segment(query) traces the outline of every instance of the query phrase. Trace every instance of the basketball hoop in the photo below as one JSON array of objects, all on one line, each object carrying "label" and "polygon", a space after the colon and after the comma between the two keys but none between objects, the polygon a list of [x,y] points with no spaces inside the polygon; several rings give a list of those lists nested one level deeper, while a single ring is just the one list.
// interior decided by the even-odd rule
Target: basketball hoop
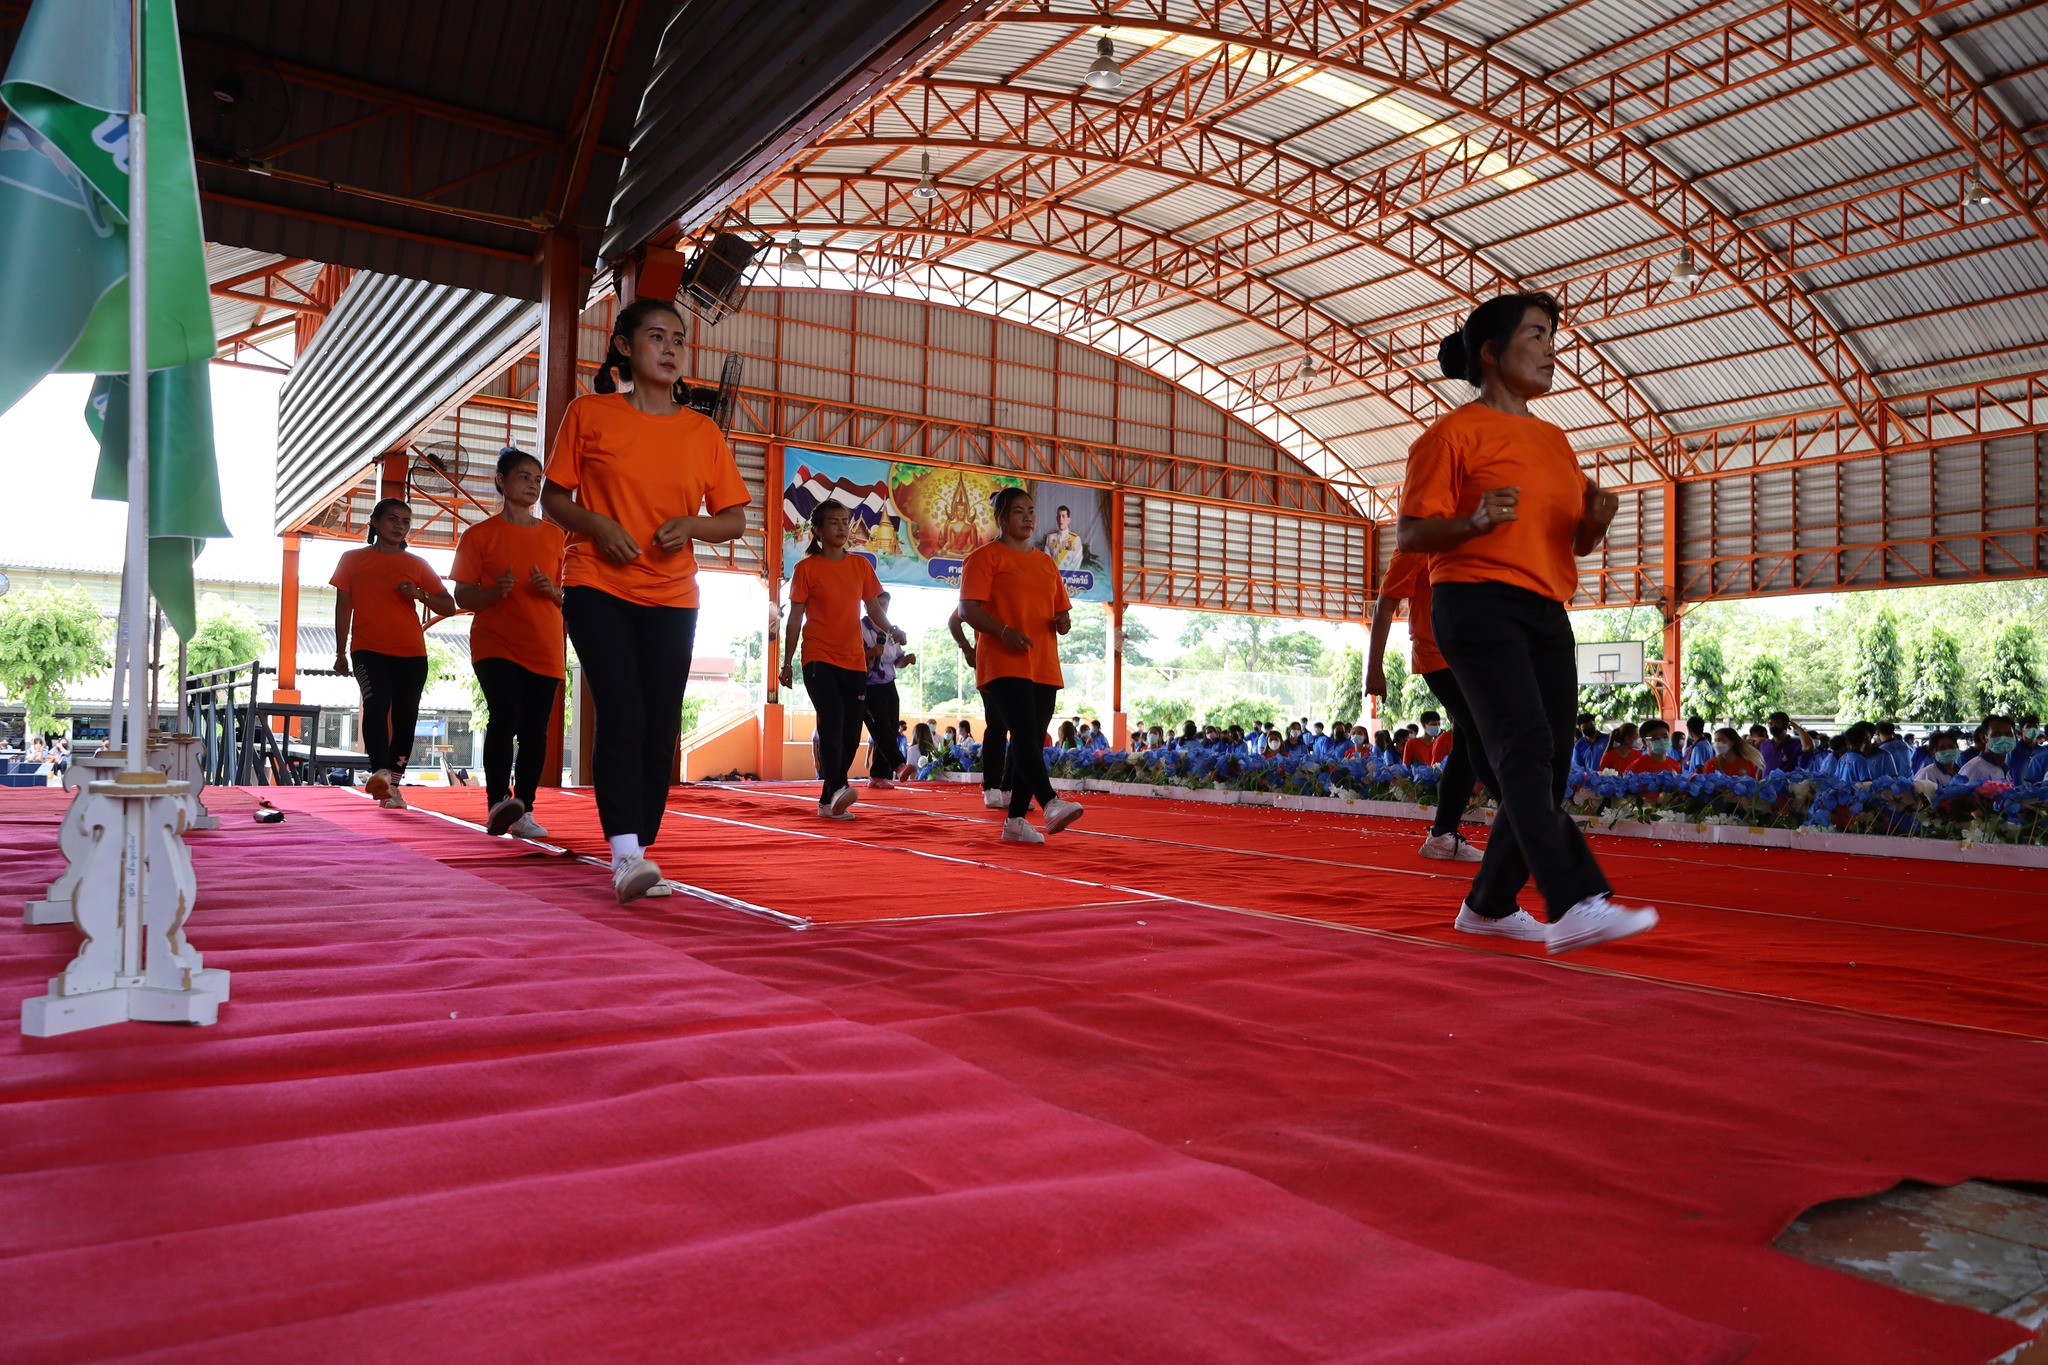
[{"label": "basketball hoop", "polygon": [[1616,686],[1616,680],[1620,677],[1619,670],[1596,670],[1592,676],[1597,680],[1595,685],[1611,688]]}]

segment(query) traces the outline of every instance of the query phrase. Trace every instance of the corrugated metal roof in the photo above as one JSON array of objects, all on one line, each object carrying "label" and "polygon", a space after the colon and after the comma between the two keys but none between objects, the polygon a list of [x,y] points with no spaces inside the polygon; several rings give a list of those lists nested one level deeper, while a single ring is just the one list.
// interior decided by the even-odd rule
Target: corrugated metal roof
[{"label": "corrugated metal roof", "polygon": [[418,427],[452,406],[533,345],[540,325],[537,307],[525,301],[391,277],[359,273],[342,296],[280,392],[275,524],[280,533],[293,528],[359,479],[367,465],[398,446]]}]

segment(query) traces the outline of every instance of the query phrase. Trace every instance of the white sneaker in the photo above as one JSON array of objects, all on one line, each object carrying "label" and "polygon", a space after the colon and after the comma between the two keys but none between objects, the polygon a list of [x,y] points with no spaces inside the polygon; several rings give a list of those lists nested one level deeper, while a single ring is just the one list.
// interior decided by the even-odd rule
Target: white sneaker
[{"label": "white sneaker", "polygon": [[541,825],[529,813],[523,815],[509,827],[507,833],[512,837],[524,839],[546,839],[549,835],[549,831]]},{"label": "white sneaker", "polygon": [[988,809],[1007,809],[1010,799],[1009,793],[990,789],[983,789],[984,806]]},{"label": "white sneaker", "polygon": [[1058,833],[1080,818],[1085,810],[1080,804],[1064,798],[1057,798],[1045,808],[1043,815],[1044,833],[1049,836]]},{"label": "white sneaker", "polygon": [[663,881],[661,870],[653,861],[643,856],[637,856],[621,863],[613,872],[615,894],[619,903],[625,904],[650,894],[655,886]]},{"label": "white sneaker", "polygon": [[1550,953],[1559,954],[1593,944],[1618,940],[1646,931],[1658,923],[1657,911],[1652,907],[1635,908],[1617,904],[1603,894],[1582,900],[1551,925],[1548,943]]},{"label": "white sneaker", "polygon": [[504,836],[525,814],[525,805],[516,799],[508,797],[491,806],[487,818],[487,833],[493,836]]},{"label": "white sneaker", "polygon": [[820,818],[844,822],[851,822],[856,818],[851,811],[838,809],[835,804],[830,804],[821,802],[817,808],[817,812]]},{"label": "white sneaker", "polygon": [[833,796],[830,803],[830,811],[832,818],[852,818],[848,813],[859,798],[855,790],[850,784],[842,787]]},{"label": "white sneaker", "polygon": [[1046,837],[1021,817],[1010,817],[1005,820],[1001,836],[1004,841],[1031,844],[1043,844]]},{"label": "white sneaker", "polygon": [[1477,935],[1498,936],[1522,941],[1545,942],[1549,940],[1550,927],[1520,908],[1508,916],[1497,918],[1485,917],[1472,910],[1468,904],[1462,906],[1453,924],[1457,930]]},{"label": "white sneaker", "polygon": [[1474,862],[1482,861],[1483,853],[1455,832],[1431,836],[1424,841],[1419,851],[1422,857],[1431,859]]},{"label": "white sneaker", "polygon": [[398,775],[389,769],[373,771],[366,781],[364,789],[368,796],[381,802],[389,795],[398,782]]}]

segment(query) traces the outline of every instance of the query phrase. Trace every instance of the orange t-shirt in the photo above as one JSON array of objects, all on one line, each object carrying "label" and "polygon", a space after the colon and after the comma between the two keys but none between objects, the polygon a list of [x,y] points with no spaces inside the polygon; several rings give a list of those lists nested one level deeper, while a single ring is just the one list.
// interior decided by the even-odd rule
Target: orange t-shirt
[{"label": "orange t-shirt", "polygon": [[369,545],[345,553],[338,562],[329,585],[350,593],[352,648],[402,657],[420,657],[427,653],[419,603],[396,592],[400,583],[411,583],[433,596],[447,591],[442,578],[425,560],[409,552],[384,553]]},{"label": "orange t-shirt", "polygon": [[1658,756],[1646,752],[1636,754],[1628,770],[1634,772],[1682,772],[1682,765],[1677,759],[1668,755]]},{"label": "orange t-shirt", "polygon": [[790,602],[807,604],[802,631],[802,661],[824,663],[865,674],[868,670],[861,626],[865,603],[882,592],[879,581],[868,559],[850,551],[835,563],[822,553],[807,555],[797,563],[789,592]]},{"label": "orange t-shirt", "polygon": [[1730,753],[1726,755],[1718,755],[1704,765],[1702,770],[1709,773],[1742,777],[1760,777],[1758,765],[1736,753]]},{"label": "orange t-shirt", "polygon": [[690,548],[671,554],[654,545],[655,532],[670,518],[720,512],[750,502],[750,495],[723,436],[709,419],[688,408],[663,418],[642,413],[620,394],[579,396],[567,409],[545,472],[550,483],[575,491],[578,504],[615,521],[641,546],[641,555],[624,565],[608,560],[594,544],[581,537],[569,537],[565,585],[591,587],[642,605],[697,607],[696,561]]},{"label": "orange t-shirt", "polygon": [[1486,490],[1519,487],[1518,520],[1497,526],[1453,549],[1432,554],[1431,582],[1498,582],[1520,587],[1562,603],[1577,591],[1578,577],[1572,542],[1584,513],[1588,484],[1562,430],[1538,418],[1513,416],[1473,402],[1439,419],[1410,449],[1400,507],[1401,515],[1422,518],[1451,518],[1472,514]]},{"label": "orange t-shirt", "polygon": [[1448,756],[1454,742],[1454,733],[1446,729],[1433,741],[1425,735],[1418,735],[1409,739],[1404,746],[1402,762],[1407,765],[1426,764],[1433,765],[1442,763]]},{"label": "orange t-shirt", "polygon": [[962,563],[960,600],[981,602],[996,619],[1025,633],[1032,642],[1027,654],[1007,648],[999,637],[976,631],[976,682],[979,687],[997,678],[1018,677],[1060,688],[1064,683],[1052,618],[1071,609],[1071,602],[1057,565],[1040,549],[1017,551],[999,540],[972,551]]},{"label": "orange t-shirt", "polygon": [[1409,552],[1396,552],[1389,564],[1381,594],[1408,602],[1412,671],[1420,674],[1447,669],[1448,665],[1435,643],[1430,615],[1432,588],[1429,574],[1430,556]]},{"label": "orange t-shirt", "polygon": [[562,611],[552,598],[526,581],[537,566],[558,584],[562,581],[566,538],[560,527],[544,521],[532,526],[515,526],[500,514],[468,528],[458,541],[451,576],[460,583],[489,589],[508,568],[519,581],[505,597],[473,614],[471,625],[471,659],[502,658],[538,674],[559,678],[566,672]]}]

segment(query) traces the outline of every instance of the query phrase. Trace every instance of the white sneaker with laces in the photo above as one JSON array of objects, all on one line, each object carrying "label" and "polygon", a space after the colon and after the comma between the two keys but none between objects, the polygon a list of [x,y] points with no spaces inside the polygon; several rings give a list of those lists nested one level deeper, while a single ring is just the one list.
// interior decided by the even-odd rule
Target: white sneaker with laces
[{"label": "white sneaker with laces", "polygon": [[1580,901],[1550,926],[1548,944],[1550,953],[1559,954],[1594,944],[1619,940],[1648,930],[1658,923],[1658,914],[1653,907],[1634,908],[1615,903],[1603,894]]},{"label": "white sneaker with laces", "polygon": [[1419,851],[1422,857],[1431,859],[1472,862],[1482,861],[1483,852],[1455,833],[1446,833],[1426,838]]},{"label": "white sneaker with laces", "polygon": [[549,837],[549,831],[541,825],[529,813],[523,815],[509,827],[507,833],[512,837],[526,839],[543,839]]},{"label": "white sneaker with laces", "polygon": [[833,796],[830,803],[830,817],[837,819],[852,818],[849,813],[851,808],[858,800],[857,793],[851,785],[841,787]]},{"label": "white sneaker with laces", "polygon": [[1463,904],[1453,924],[1457,930],[1477,935],[1496,936],[1531,942],[1548,942],[1550,927],[1520,908],[1506,917],[1490,918],[1481,915]]},{"label": "white sneaker with laces", "polygon": [[819,817],[825,819],[844,822],[852,822],[856,817],[849,811],[843,811],[838,809],[832,804],[821,802],[817,809]]},{"label": "white sneaker with laces", "polygon": [[1064,798],[1057,798],[1045,808],[1043,815],[1044,833],[1049,836],[1058,833],[1069,826],[1085,812],[1080,804]]},{"label": "white sneaker with laces", "polygon": [[1005,820],[1001,836],[1004,841],[1032,844],[1043,844],[1046,837],[1021,817],[1010,817]]},{"label": "white sneaker with laces", "polygon": [[625,904],[650,894],[655,886],[663,881],[661,870],[654,862],[643,855],[625,860],[614,869],[613,876],[615,894],[619,903]]},{"label": "white sneaker with laces", "polygon": [[983,794],[984,806],[988,809],[1007,809],[1010,799],[1009,793],[991,789],[984,789]]},{"label": "white sneaker with laces", "polygon": [[493,836],[504,836],[525,814],[525,805],[516,799],[508,797],[491,806],[487,816],[487,833]]}]

